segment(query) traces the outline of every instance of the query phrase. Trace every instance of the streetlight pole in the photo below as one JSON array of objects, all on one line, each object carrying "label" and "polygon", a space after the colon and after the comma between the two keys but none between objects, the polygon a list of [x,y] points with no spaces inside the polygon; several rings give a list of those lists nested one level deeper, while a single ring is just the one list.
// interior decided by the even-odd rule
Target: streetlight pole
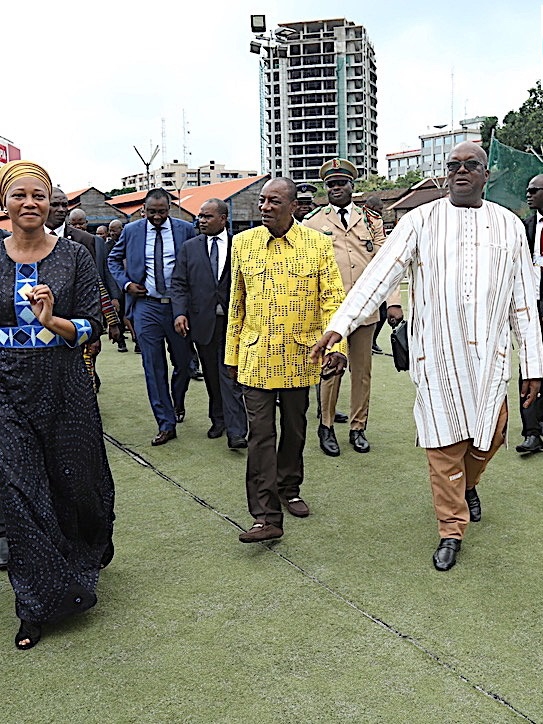
[{"label": "streetlight pole", "polygon": [[[275,116],[276,102],[274,72],[276,59],[287,59],[287,49],[286,44],[289,37],[297,35],[297,31],[286,27],[274,30],[270,30],[265,34],[266,28],[265,15],[251,15],[251,28],[256,37],[250,44],[250,52],[259,55],[259,92],[260,116],[261,173],[270,173],[274,178],[276,174],[276,166],[271,152],[275,135]],[[268,135],[266,128],[266,72],[269,72],[269,120],[270,126]],[[267,160],[266,147],[270,148],[270,156]]]},{"label": "streetlight pole", "polygon": [[147,190],[151,189],[150,188],[150,175],[149,171],[151,163],[152,163],[159,151],[159,146],[157,145],[152,154],[150,160],[146,162],[134,144],[134,148],[144,165],[146,169],[146,180]]}]

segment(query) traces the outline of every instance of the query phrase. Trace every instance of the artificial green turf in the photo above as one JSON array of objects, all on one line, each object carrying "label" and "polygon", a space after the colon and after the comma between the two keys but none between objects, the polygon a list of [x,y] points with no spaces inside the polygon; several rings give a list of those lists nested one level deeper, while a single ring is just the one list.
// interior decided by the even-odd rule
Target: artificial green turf
[{"label": "artificial green turf", "polygon": [[[157,449],[149,445],[157,429],[146,398],[140,356],[107,346],[98,360],[103,383],[99,398],[106,433],[150,463],[146,466],[108,442],[107,448],[117,487],[116,557],[99,581],[99,605],[89,613],[48,630],[35,650],[19,653],[12,644],[16,626],[12,593],[5,573],[0,574],[0,637],[2,697],[0,723],[49,722],[387,722],[443,723],[543,721],[540,564],[543,548],[539,535],[542,455],[523,460],[514,452],[519,426],[515,389],[511,388],[511,449],[499,451],[482,482],[483,522],[470,527],[456,567],[447,574],[437,573],[430,564],[437,537],[423,451],[414,447],[413,389],[406,374],[395,372],[389,356],[375,357],[368,437],[373,448],[369,455],[357,455],[347,443],[348,425],[336,425],[342,456],[329,459],[318,450],[314,393],[309,413],[304,495],[313,513],[307,520],[285,517],[285,537],[273,545],[240,545],[237,526],[250,525],[244,493],[245,452],[228,451],[225,439],[207,440],[207,401],[203,382],[190,383],[186,421],[178,427],[179,438]],[[348,379],[341,392],[341,410],[348,410]],[[475,688],[506,699],[511,709]],[[385,329],[379,341],[389,351]]]}]

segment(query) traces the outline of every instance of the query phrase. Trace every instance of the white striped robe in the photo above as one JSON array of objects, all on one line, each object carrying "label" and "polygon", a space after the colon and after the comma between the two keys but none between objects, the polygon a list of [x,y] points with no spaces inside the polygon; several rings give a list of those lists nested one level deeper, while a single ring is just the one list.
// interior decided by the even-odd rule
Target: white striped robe
[{"label": "white striped robe", "polygon": [[538,317],[533,271],[523,224],[514,214],[494,203],[483,201],[480,208],[456,207],[446,198],[420,206],[404,216],[374,259],[360,277],[326,328],[347,336],[366,321],[407,273],[409,280],[409,315],[410,375],[417,389],[414,413],[420,446],[428,448],[443,447],[472,437],[476,448],[489,450],[511,373],[511,327],[519,345],[519,358],[523,380],[543,378],[543,348]]}]

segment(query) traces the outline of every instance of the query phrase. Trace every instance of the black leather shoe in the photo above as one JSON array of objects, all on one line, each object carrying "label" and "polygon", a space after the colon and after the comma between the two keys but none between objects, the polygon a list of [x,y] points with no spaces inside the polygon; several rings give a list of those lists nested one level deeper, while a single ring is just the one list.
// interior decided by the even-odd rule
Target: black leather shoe
[{"label": "black leather shoe", "polygon": [[328,428],[320,423],[318,430],[318,435],[321,449],[326,455],[335,457],[340,455],[340,449],[335,434],[333,426]]},{"label": "black leather shoe", "polygon": [[244,449],[248,447],[248,444],[246,438],[241,436],[236,437],[232,437],[228,436],[228,448],[233,450]]},{"label": "black leather shoe", "polygon": [[185,409],[183,408],[176,408],[175,411],[176,422],[178,423],[182,423],[184,421],[185,417]]},{"label": "black leather shoe", "polygon": [[205,378],[204,377],[203,373],[198,369],[191,373],[190,374],[190,378],[193,380],[197,381],[201,381]]},{"label": "black leather shoe", "polygon": [[361,453],[366,453],[370,451],[370,447],[369,443],[366,438],[364,430],[350,430],[349,437],[349,441],[353,446],[355,451]]},{"label": "black leather shoe", "polygon": [[157,446],[162,445],[173,439],[177,437],[175,429],[173,430],[167,430],[161,431],[155,436],[151,442],[152,446]]},{"label": "black leather shoe", "polygon": [[337,423],[347,423],[349,418],[347,414],[340,412],[336,412],[334,418],[334,422]]},{"label": "black leather shoe", "polygon": [[447,571],[455,565],[457,553],[460,551],[461,545],[461,540],[452,538],[442,538],[436,550],[433,555],[433,559],[434,567],[439,571]]},{"label": "black leather shoe", "polygon": [[528,435],[525,439],[522,444],[516,446],[516,451],[520,453],[533,453],[541,451],[543,447],[543,441],[539,435]]},{"label": "black leather shoe", "polygon": [[210,439],[215,439],[219,438],[223,435],[224,431],[224,426],[213,423],[207,433],[207,437]]},{"label": "black leather shoe", "polygon": [[383,350],[382,349],[377,343],[373,343],[372,346],[372,354],[381,355],[383,354]]},{"label": "black leather shoe", "polygon": [[465,496],[468,505],[470,516],[470,522],[479,522],[481,519],[481,505],[479,497],[477,492],[476,487],[470,489],[466,489]]}]

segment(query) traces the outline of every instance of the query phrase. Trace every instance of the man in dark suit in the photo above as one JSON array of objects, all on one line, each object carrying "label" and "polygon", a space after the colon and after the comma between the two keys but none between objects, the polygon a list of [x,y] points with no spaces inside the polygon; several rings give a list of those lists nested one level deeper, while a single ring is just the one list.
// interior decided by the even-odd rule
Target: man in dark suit
[{"label": "man in dark suit", "polygon": [[[538,175],[530,180],[526,193],[528,206],[536,212],[523,222],[527,233],[529,249],[533,259],[540,321],[543,322],[543,175]],[[524,400],[520,398],[520,412],[523,426],[522,433],[524,440],[520,445],[516,446],[516,451],[520,453],[532,453],[541,451],[543,447],[542,431],[543,411],[543,403],[542,398],[538,398],[528,409],[523,407]]]},{"label": "man in dark suit", "polygon": [[182,245],[172,278],[172,303],[176,331],[185,337],[190,332],[197,349],[209,398],[209,415],[212,425],[206,435],[211,439],[221,437],[226,428],[229,449],[246,449],[247,421],[241,386],[230,377],[224,364],[225,339],[231,280],[230,267],[231,238],[226,229],[228,206],[220,199],[210,199],[201,206],[198,217],[201,234]]},{"label": "man in dark suit", "polygon": [[[163,189],[153,189],[148,192],[144,202],[145,218],[128,224],[124,228],[119,240],[108,255],[108,265],[118,284],[126,292],[126,315],[132,321],[141,351],[149,399],[159,429],[151,445],[162,445],[176,437],[176,423],[182,421],[185,415],[184,400],[189,381],[190,348],[189,339],[177,334],[174,327],[171,299],[171,280],[176,258],[186,240],[194,236],[194,229],[190,223],[169,217],[170,195]],[[168,348],[174,369],[169,389],[165,342]]]},{"label": "man in dark suit", "polygon": [[[52,191],[49,214],[45,224],[46,231],[52,235],[65,238],[85,246],[95,262],[100,280],[100,289],[102,312],[107,326],[109,338],[116,343],[121,335],[118,316],[113,301],[117,287],[115,281],[105,266],[105,256],[97,250],[96,237],[89,233],[83,228],[76,228],[65,221],[68,214],[69,202],[65,193],[56,186]],[[87,370],[92,378],[94,389],[98,392],[101,382],[96,370],[96,358],[101,348],[101,341],[97,340],[91,344],[85,344],[83,348],[83,356]],[[86,215],[82,209],[78,210],[82,225],[86,227]]]}]

